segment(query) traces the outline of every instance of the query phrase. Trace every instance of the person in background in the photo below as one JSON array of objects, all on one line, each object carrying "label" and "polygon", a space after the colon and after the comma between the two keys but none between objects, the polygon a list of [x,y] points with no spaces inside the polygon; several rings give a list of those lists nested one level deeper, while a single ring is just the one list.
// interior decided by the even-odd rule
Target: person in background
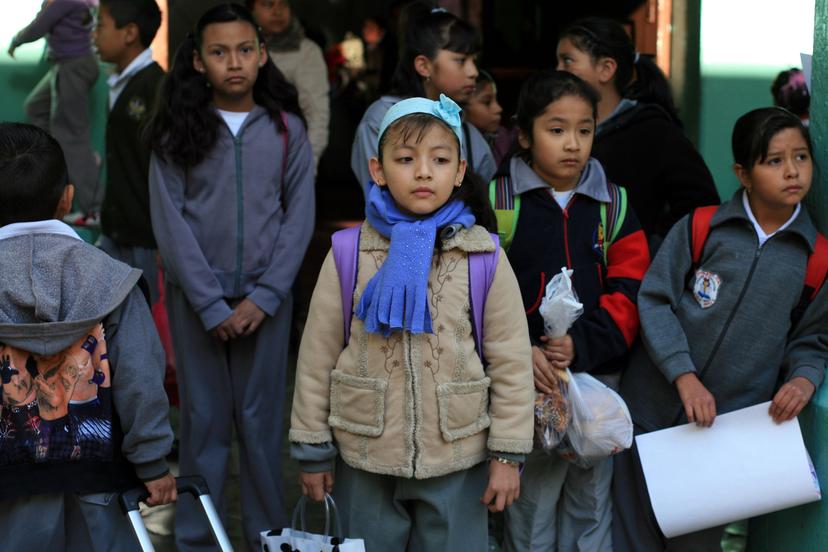
[{"label": "person in background", "polygon": [[150,290],[151,303],[155,304],[159,297],[157,253],[150,217],[148,179],[151,150],[141,135],[144,125],[148,120],[164,74],[163,70],[153,59],[149,47],[161,23],[161,13],[155,0],[102,0],[94,35],[95,43],[101,60],[114,64],[114,73],[106,80],[109,87],[106,138],[107,179],[101,213],[102,235],[98,245],[113,257],[142,270]]},{"label": "person in background", "polygon": [[50,69],[28,96],[24,106],[28,121],[52,134],[59,142],[65,154],[71,181],[75,187],[75,211],[67,214],[67,223],[94,226],[98,226],[102,190],[99,185],[99,162],[91,147],[91,126],[89,114],[89,94],[99,75],[98,61],[92,50],[91,34],[94,24],[94,11],[98,5],[98,0],[46,0],[34,20],[14,36],[7,52],[12,59],[18,47],[45,37],[47,45],[46,57],[51,64]]},{"label": "person in background", "polygon": [[783,107],[798,116],[807,127],[809,123],[810,95],[803,71],[797,68],[792,68],[778,74],[771,87],[771,92],[775,106]]},{"label": "person in background", "polygon": [[245,5],[254,15],[266,38],[267,49],[275,65],[282,73],[287,81],[295,86],[299,95],[299,103],[307,123],[308,138],[311,144],[315,163],[317,163],[328,144],[329,134],[330,104],[328,74],[327,67],[320,47],[306,36],[300,22],[293,12],[293,7],[290,0],[246,0]]},{"label": "person in background", "polygon": [[696,207],[719,203],[719,197],[711,174],[699,153],[683,133],[666,78],[648,56],[636,54],[630,38],[622,25],[607,18],[591,17],[575,22],[563,31],[557,46],[558,69],[576,74],[595,88],[599,95],[597,129],[592,153],[601,163],[610,181],[628,190],[630,201],[652,246],[657,246],[676,221]]},{"label": "person in background", "polygon": [[486,71],[480,69],[475,90],[465,107],[464,112],[466,121],[475,126],[484,136],[492,149],[496,164],[500,165],[512,149],[516,139],[517,133],[514,129],[509,129],[501,124],[503,110],[497,99],[497,88],[493,77]]}]

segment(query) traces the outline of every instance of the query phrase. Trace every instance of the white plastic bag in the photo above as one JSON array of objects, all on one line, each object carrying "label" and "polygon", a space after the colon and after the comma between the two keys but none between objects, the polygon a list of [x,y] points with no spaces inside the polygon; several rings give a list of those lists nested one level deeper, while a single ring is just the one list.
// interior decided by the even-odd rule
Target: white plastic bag
[{"label": "white plastic bag", "polygon": [[576,294],[572,286],[571,278],[573,271],[563,267],[560,273],[555,275],[546,286],[545,293],[539,311],[544,321],[545,335],[550,338],[556,338],[563,337],[574,322],[583,312],[583,304],[579,302]]},{"label": "white plastic bag", "polygon": [[[555,275],[547,285],[539,311],[544,320],[545,336],[555,338],[564,336],[573,323],[583,313],[583,305],[579,302],[571,281],[572,270],[568,270],[564,267],[559,274]],[[548,452],[554,451],[563,438],[570,421],[570,412],[568,396],[568,379],[562,371],[555,392],[550,394],[537,393],[535,400],[535,433],[538,446]]]},{"label": "white plastic bag", "polygon": [[633,427],[631,417],[626,404],[616,392],[597,379],[586,373],[570,373],[569,398],[571,418],[564,441],[559,448],[559,454],[568,460],[583,467],[591,467],[598,461],[630,447],[633,439]]}]

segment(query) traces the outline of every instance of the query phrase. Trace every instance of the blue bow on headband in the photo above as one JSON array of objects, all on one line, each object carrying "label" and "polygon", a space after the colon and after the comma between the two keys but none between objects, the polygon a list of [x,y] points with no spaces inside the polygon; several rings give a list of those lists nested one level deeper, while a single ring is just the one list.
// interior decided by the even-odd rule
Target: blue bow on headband
[{"label": "blue bow on headband", "polygon": [[462,110],[458,104],[444,94],[440,94],[439,101],[434,101],[426,98],[416,97],[403,100],[393,105],[385,114],[380,125],[378,135],[378,148],[384,133],[390,125],[400,118],[411,114],[422,113],[434,116],[447,124],[457,136],[462,150],[464,140],[463,136],[462,121],[460,115]]}]

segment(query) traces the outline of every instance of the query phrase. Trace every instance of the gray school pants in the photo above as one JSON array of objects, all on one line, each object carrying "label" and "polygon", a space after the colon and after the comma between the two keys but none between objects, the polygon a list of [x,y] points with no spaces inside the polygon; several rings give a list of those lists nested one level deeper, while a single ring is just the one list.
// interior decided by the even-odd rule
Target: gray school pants
[{"label": "gray school pants", "polygon": [[[166,298],[176,359],[180,401],[180,474],[185,475],[199,474],[205,478],[216,506],[226,525],[226,501],[225,485],[233,428],[238,436],[242,524],[249,551],[260,551],[259,532],[287,526],[282,483],[281,446],[288,341],[292,308],[291,296],[285,298],[274,317],[266,317],[255,334],[225,343],[207,333],[180,288],[167,283]],[[190,496],[181,496],[176,511],[176,541],[180,552],[216,549],[209,526],[199,504]]]},{"label": "gray school pants", "polygon": [[[651,505],[636,446],[623,452],[615,456],[612,490],[613,500],[613,545],[616,552],[721,552],[721,542],[726,526],[721,526],[669,539],[665,539],[658,527]],[[677,476],[682,472],[678,469]],[[635,433],[639,432],[637,427]]]},{"label": "gray school pants", "polygon": [[522,475],[520,497],[505,513],[504,540],[503,552],[608,552],[612,550],[611,532],[612,510],[610,491],[612,472],[612,458],[608,458],[589,469],[579,467],[563,459],[555,453],[551,455],[537,449],[529,455]]},{"label": "gray school pants", "polygon": [[98,243],[99,248],[112,257],[142,271],[148,285],[151,305],[154,305],[158,300],[160,293],[158,282],[158,273],[157,250],[142,247],[119,245],[110,238],[102,234]]},{"label": "gray school pants", "polygon": [[136,551],[140,550],[135,534],[118,504],[116,493],[102,493],[83,495],[71,493],[52,493],[0,501],[0,549],[18,552],[69,551],[107,552],[114,551]]},{"label": "gray school pants", "polygon": [[80,211],[86,213],[99,212],[104,189],[99,184],[99,172],[91,144],[91,127],[89,111],[89,101],[90,93],[99,75],[97,56],[91,55],[56,61],[27,97],[24,105],[29,123],[48,131],[62,147],[67,165],[70,182],[75,186],[75,204]]},{"label": "gray school pants", "polygon": [[341,517],[344,536],[348,538],[363,538],[367,552],[422,552],[445,551],[475,552],[488,550],[488,520],[486,507],[480,502],[488,483],[488,462],[483,462],[466,470],[431,479],[415,479],[376,474],[352,468],[339,458],[337,459],[333,494]]}]

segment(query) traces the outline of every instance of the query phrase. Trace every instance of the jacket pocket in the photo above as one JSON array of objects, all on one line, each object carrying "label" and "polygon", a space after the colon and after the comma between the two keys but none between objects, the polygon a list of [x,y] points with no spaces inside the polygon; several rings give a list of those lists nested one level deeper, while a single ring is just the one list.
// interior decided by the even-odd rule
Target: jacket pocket
[{"label": "jacket pocket", "polygon": [[437,385],[437,392],[440,429],[443,437],[446,441],[450,442],[473,435],[489,427],[491,422],[488,412],[490,378],[486,377],[477,381],[454,383],[442,383]]},{"label": "jacket pocket", "polygon": [[357,435],[376,437],[382,434],[384,427],[385,397],[387,386],[387,381],[381,378],[365,377],[347,374],[334,370],[331,374],[331,387],[329,425]]}]

